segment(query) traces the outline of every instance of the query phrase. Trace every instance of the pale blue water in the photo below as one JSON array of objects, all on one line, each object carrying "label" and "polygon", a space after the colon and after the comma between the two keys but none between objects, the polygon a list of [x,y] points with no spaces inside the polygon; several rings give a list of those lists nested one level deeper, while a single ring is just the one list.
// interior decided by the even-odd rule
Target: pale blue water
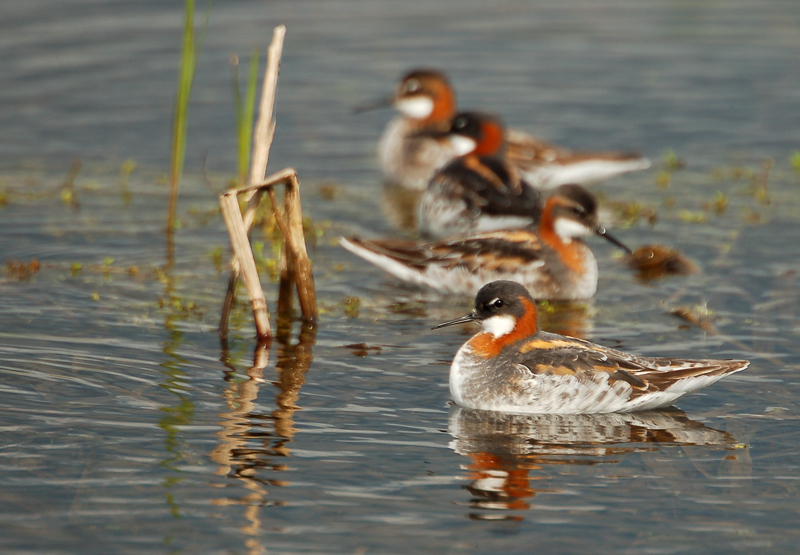
[{"label": "pale blue water", "polygon": [[[4,4],[0,9],[0,194],[0,262],[38,260],[40,269],[26,280],[7,270],[0,277],[0,550],[4,553],[668,553],[796,553],[799,537],[800,299],[800,176],[789,159],[800,146],[800,14],[793,2],[637,2],[487,3],[352,1],[216,2],[211,10],[194,90],[174,268],[163,274],[169,132],[182,22],[181,2],[42,1]],[[469,330],[429,331],[432,325],[466,312],[470,299],[442,299],[403,288],[335,246],[339,234],[397,235],[385,213],[374,144],[390,113],[351,114],[352,107],[389,92],[399,74],[419,64],[445,69],[458,87],[461,106],[498,110],[513,125],[574,148],[637,148],[655,160],[654,169],[594,187],[607,201],[641,202],[659,214],[655,225],[641,220],[614,233],[631,246],[660,243],[677,247],[698,264],[703,273],[642,284],[603,243],[593,242],[602,271],[597,297],[588,305],[542,315],[543,326],[642,354],[752,359],[750,369],[680,401],[675,411],[628,416],[510,418],[467,412],[448,406],[447,365]],[[278,130],[269,168],[296,167],[301,177],[304,209],[321,232],[310,249],[322,312],[317,330],[280,336],[263,371],[247,370],[253,362],[253,328],[244,304],[235,311],[229,351],[222,350],[215,330],[228,276],[214,261],[230,251],[215,199],[235,170],[229,55],[239,54],[244,71],[252,47],[265,48],[277,23],[288,25],[277,103]],[[711,335],[668,314],[679,305],[709,311],[719,334]],[[84,161],[75,183],[80,208],[66,207],[58,194],[72,159]],[[687,162],[664,189],[655,183],[667,148]],[[753,193],[765,159],[774,161],[767,179],[769,204]],[[118,176],[125,159],[135,160],[127,205]],[[731,202],[720,216],[709,207],[720,190]],[[274,304],[276,286],[265,279],[268,300]]]}]

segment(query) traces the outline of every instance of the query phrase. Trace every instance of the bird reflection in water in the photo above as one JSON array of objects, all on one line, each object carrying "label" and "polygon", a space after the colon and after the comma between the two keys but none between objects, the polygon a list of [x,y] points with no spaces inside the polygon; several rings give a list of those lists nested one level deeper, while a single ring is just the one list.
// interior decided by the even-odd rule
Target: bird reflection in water
[{"label": "bird reflection in water", "polygon": [[224,378],[229,384],[223,395],[229,410],[220,414],[219,444],[211,453],[212,460],[220,466],[215,474],[241,480],[235,484],[224,484],[219,487],[244,486],[248,492],[241,496],[216,498],[212,504],[220,506],[240,505],[245,507],[245,523],[241,530],[249,537],[245,543],[250,554],[267,552],[258,539],[262,532],[261,511],[263,507],[283,505],[282,501],[276,498],[274,488],[290,485],[288,481],[276,478],[274,473],[289,470],[286,459],[291,456],[290,444],[297,431],[294,424],[294,412],[300,409],[298,402],[300,391],[313,358],[312,349],[316,339],[316,327],[302,324],[297,343],[292,343],[291,323],[280,322],[275,338],[278,346],[275,367],[278,379],[271,384],[277,388],[274,399],[275,409],[270,412],[262,412],[262,408],[272,405],[270,399],[258,398],[260,393],[273,393],[260,390],[265,383],[264,373],[269,364],[270,344],[260,344],[256,346],[253,365],[245,370],[246,380],[234,365],[224,345],[222,361],[229,369]]},{"label": "bird reflection in water", "polygon": [[539,328],[545,331],[582,339],[586,338],[593,332],[593,304],[589,301],[541,301],[536,304]]},{"label": "bird reflection in water", "polygon": [[419,201],[423,191],[419,190],[413,190],[391,183],[385,183],[383,189],[383,194],[382,205],[383,211],[389,222],[397,228],[410,232],[416,232],[417,228],[417,214]]},{"label": "bird reflection in water", "polygon": [[543,470],[546,465],[590,465],[618,463],[623,455],[657,450],[663,445],[680,445],[713,446],[732,449],[738,445],[730,434],[706,426],[690,419],[679,409],[633,413],[618,413],[591,415],[583,414],[569,415],[531,414],[523,415],[468,409],[453,405],[450,412],[448,430],[453,439],[450,445],[457,453],[469,457],[470,463],[464,466],[469,482],[464,488],[473,496],[468,505],[476,511],[470,513],[468,518],[480,520],[523,520],[520,515],[499,511],[524,510],[530,509],[530,500],[538,493],[558,493],[559,489],[536,485],[549,477]]}]

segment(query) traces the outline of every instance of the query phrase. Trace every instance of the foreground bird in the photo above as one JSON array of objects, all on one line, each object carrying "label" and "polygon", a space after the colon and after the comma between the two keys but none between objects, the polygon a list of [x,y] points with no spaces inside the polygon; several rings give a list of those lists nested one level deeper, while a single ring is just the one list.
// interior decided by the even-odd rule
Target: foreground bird
[{"label": "foreground bird", "polygon": [[442,292],[473,295],[485,284],[498,279],[510,279],[524,284],[536,298],[568,300],[583,299],[593,296],[596,290],[598,275],[597,262],[591,250],[580,237],[597,233],[630,254],[630,250],[607,232],[597,221],[597,202],[592,194],[579,185],[563,185],[549,197],[543,209],[538,229],[526,228],[488,232],[450,240],[419,244],[407,241],[362,240],[357,238],[339,240],[343,247],[402,280]]},{"label": "foreground bird", "polygon": [[[453,145],[445,138],[420,137],[419,132],[425,130],[447,131],[457,110],[455,91],[446,76],[437,70],[418,69],[405,74],[391,97],[360,107],[360,111],[392,105],[401,113],[386,126],[379,143],[379,157],[383,171],[387,179],[409,189],[423,190],[437,170],[457,155]],[[650,168],[650,160],[634,153],[616,152],[575,152],[548,143],[519,130],[509,129],[507,133],[509,160],[517,166],[526,180],[535,187],[545,189],[553,188],[566,183],[587,183],[607,179],[620,174]]]},{"label": "foreground bird", "polygon": [[746,360],[693,360],[637,356],[570,337],[539,331],[533,298],[519,282],[495,281],[481,288],[476,297],[474,310],[464,317],[440,324],[433,329],[469,322],[479,322],[482,330],[461,347],[454,358],[450,372],[450,388],[453,399],[459,405],[468,408],[515,413],[593,413],[626,412],[666,407],[685,394],[706,387],[727,375],[746,369],[750,362]]},{"label": "foreground bird", "polygon": [[[521,178],[519,172],[506,158],[505,129],[500,119],[492,115],[475,112],[466,112],[456,115],[450,128],[445,134],[460,155],[434,174],[421,198],[417,218],[420,234],[426,237],[440,239],[457,235],[461,236],[478,232],[521,227],[538,221],[541,210],[540,193]],[[428,136],[436,136],[442,133],[428,131]]]}]

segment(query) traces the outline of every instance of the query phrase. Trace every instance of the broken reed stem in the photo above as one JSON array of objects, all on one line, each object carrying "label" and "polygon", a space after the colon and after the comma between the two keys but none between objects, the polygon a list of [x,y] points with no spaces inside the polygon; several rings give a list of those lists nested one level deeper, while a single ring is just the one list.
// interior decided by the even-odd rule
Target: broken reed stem
[{"label": "broken reed stem", "polygon": [[[274,135],[275,123],[272,119],[276,94],[278,73],[286,29],[282,24],[274,29],[272,42],[269,46],[260,102],[259,114],[253,134],[253,141],[250,170],[250,185],[261,182],[265,176],[271,145]],[[229,316],[235,294],[235,283],[240,270],[239,259],[235,253],[231,263],[231,274],[228,291],[226,295],[220,320],[219,331],[221,338],[225,340],[227,335]],[[246,198],[247,205],[244,215],[243,224],[247,233],[252,225],[261,194],[257,188],[247,193]],[[266,303],[264,298],[264,307]]]},{"label": "broken reed stem", "polygon": [[[253,134],[253,149],[251,158],[250,177],[250,184],[254,185],[264,180],[276,124],[272,117],[274,109],[277,87],[277,81],[286,29],[284,25],[278,25],[273,32],[273,38],[267,53],[267,62],[264,76],[258,116]],[[244,215],[244,222],[248,232],[252,225],[260,198],[261,191],[257,189],[246,194],[245,198],[247,205]],[[232,262],[233,272],[239,272],[235,258]]]},{"label": "broken reed stem", "polygon": [[286,244],[284,244],[281,249],[278,262],[279,282],[279,286],[277,306],[278,320],[277,324],[278,328],[278,334],[281,334],[282,328],[291,327],[291,316],[296,278],[292,270],[290,270],[287,260]]},{"label": "broken reed stem", "polygon": [[[268,177],[261,184],[229,190],[220,197],[223,217],[230,234],[235,257],[238,261],[241,274],[250,297],[259,338],[266,339],[271,338],[271,332],[267,307],[247,233],[247,229],[238,204],[238,195],[260,197],[263,190],[267,190],[272,200],[275,220],[283,237],[286,256],[287,272],[281,278],[293,280],[296,289],[303,318],[308,322],[314,322],[318,315],[316,295],[310,263],[306,247],[302,219],[302,209],[300,201],[300,185],[295,169],[286,168]],[[274,186],[284,185],[284,214],[278,209],[274,191]],[[285,290],[287,283],[281,283],[281,289]]]},{"label": "broken reed stem", "polygon": [[302,316],[309,322],[315,322],[318,315],[316,294],[310,262],[307,251],[303,227],[300,191],[300,185],[296,172],[292,171],[288,178],[289,182],[285,190],[285,217],[288,222],[289,234],[286,238],[287,250],[287,264],[289,268],[289,274],[293,275],[296,285]]},{"label": "broken reed stem", "polygon": [[[223,216],[229,231],[234,252],[231,283],[235,279],[233,275],[241,273],[252,304],[259,339],[270,339],[271,335],[267,306],[253,257],[252,249],[247,235],[263,193],[266,188],[272,201],[274,217],[284,240],[287,271],[282,273],[281,292],[289,287],[287,280],[293,281],[296,288],[303,318],[312,324],[318,316],[315,288],[304,237],[299,189],[300,185],[295,169],[288,168],[264,178],[275,128],[273,117],[278,73],[286,28],[282,25],[275,28],[272,42],[269,46],[259,114],[254,133],[253,152],[251,163],[250,185],[228,191],[220,197]],[[220,333],[223,339],[227,336],[227,321],[234,291],[229,286],[220,326]],[[281,184],[285,187],[283,215],[278,208],[274,187]],[[241,193],[248,203],[243,217],[238,204],[238,197]]]},{"label": "broken reed stem", "polygon": [[[240,194],[248,195],[257,190],[267,189],[273,201],[273,211],[278,227],[282,234],[285,242],[287,265],[289,270],[288,275],[294,277],[302,314],[307,321],[313,322],[318,315],[316,296],[310,264],[306,247],[302,219],[302,209],[300,197],[300,184],[296,172],[293,168],[286,168],[267,177],[263,183],[230,191],[223,195]],[[273,188],[283,184],[285,188],[284,205],[284,214],[278,209]]]},{"label": "broken reed stem", "polygon": [[283,237],[287,237],[289,234],[289,230],[284,219],[284,217],[279,208],[275,192],[273,187],[268,187],[268,193],[272,206],[273,216],[281,234]]},{"label": "broken reed stem", "polygon": [[267,53],[267,61],[259,110],[259,114],[254,131],[253,152],[251,162],[250,183],[255,184],[263,181],[265,177],[274,130],[273,116],[276,94],[278,74],[286,28],[282,25],[278,25],[273,32],[273,38]]},{"label": "broken reed stem", "polygon": [[[290,261],[292,254],[288,248],[288,243],[285,241],[281,249],[278,263],[279,277],[279,292],[277,304],[278,318],[279,318],[278,325],[280,331],[282,324],[285,328],[287,324],[286,320],[290,320],[293,302],[292,303],[293,291],[297,282],[297,276],[294,270],[295,266],[294,262]],[[290,232],[278,206],[277,200],[274,188],[270,188],[268,191],[275,219],[283,237],[288,237]]]},{"label": "broken reed stem", "polygon": [[[250,177],[250,184],[254,185],[263,181],[265,177],[276,125],[273,116],[276,94],[279,69],[286,29],[284,25],[279,25],[274,29],[272,42],[268,48],[267,58],[259,109],[259,113],[253,133],[253,149],[251,158]],[[259,190],[254,190],[246,194],[245,199],[248,204],[244,216],[245,225],[248,231],[252,225],[260,198]],[[234,272],[239,272],[235,258],[232,264]]]},{"label": "broken reed stem", "polygon": [[220,196],[220,203],[222,214],[228,229],[234,254],[238,262],[241,275],[250,298],[258,337],[267,340],[271,338],[271,331],[266,301],[255,264],[251,247],[238,202],[238,189],[227,192]]}]

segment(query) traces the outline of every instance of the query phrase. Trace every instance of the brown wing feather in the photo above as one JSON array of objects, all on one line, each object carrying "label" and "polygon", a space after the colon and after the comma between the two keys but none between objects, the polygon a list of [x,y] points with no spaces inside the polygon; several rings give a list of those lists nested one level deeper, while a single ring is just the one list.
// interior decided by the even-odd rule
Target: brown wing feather
[{"label": "brown wing feather", "polygon": [[637,160],[641,158],[641,154],[630,152],[607,151],[595,152],[581,152],[571,151],[548,143],[518,130],[508,130],[508,158],[520,167],[540,165],[544,163],[551,164],[569,164],[583,161],[600,159],[612,161],[622,161]]},{"label": "brown wing feather", "polygon": [[683,379],[700,376],[718,376],[744,369],[750,362],[741,360],[698,360],[644,357],[626,353],[581,340],[543,332],[539,332],[535,337],[521,345],[519,350],[521,358],[518,362],[535,374],[572,374],[608,372],[610,381],[625,381],[633,387],[635,392],[642,393],[663,390]]},{"label": "brown wing feather", "polygon": [[518,130],[510,129],[507,133],[507,152],[509,159],[516,163],[524,162],[537,163],[550,163],[560,158],[567,157],[572,153],[568,150],[548,143]]},{"label": "brown wing feather", "polygon": [[376,253],[391,258],[409,266],[419,269],[424,268],[425,264],[420,264],[431,254],[424,248],[425,246],[412,241],[396,240],[367,240],[354,237],[349,240],[355,244]]},{"label": "brown wing feather", "polygon": [[420,271],[433,264],[449,269],[463,267],[471,271],[491,269],[512,272],[525,265],[531,264],[541,260],[541,244],[538,238],[533,232],[526,230],[515,230],[480,234],[463,239],[441,241],[430,243],[416,243],[412,241],[386,240],[367,240],[352,238],[352,242],[376,253],[386,256]]},{"label": "brown wing feather", "polygon": [[520,167],[529,169],[544,164],[557,164],[562,165],[573,164],[590,160],[607,160],[613,162],[624,162],[642,159],[642,155],[636,152],[603,151],[599,152],[579,152],[573,151],[547,143],[522,131],[513,129],[508,131],[508,159]]}]

